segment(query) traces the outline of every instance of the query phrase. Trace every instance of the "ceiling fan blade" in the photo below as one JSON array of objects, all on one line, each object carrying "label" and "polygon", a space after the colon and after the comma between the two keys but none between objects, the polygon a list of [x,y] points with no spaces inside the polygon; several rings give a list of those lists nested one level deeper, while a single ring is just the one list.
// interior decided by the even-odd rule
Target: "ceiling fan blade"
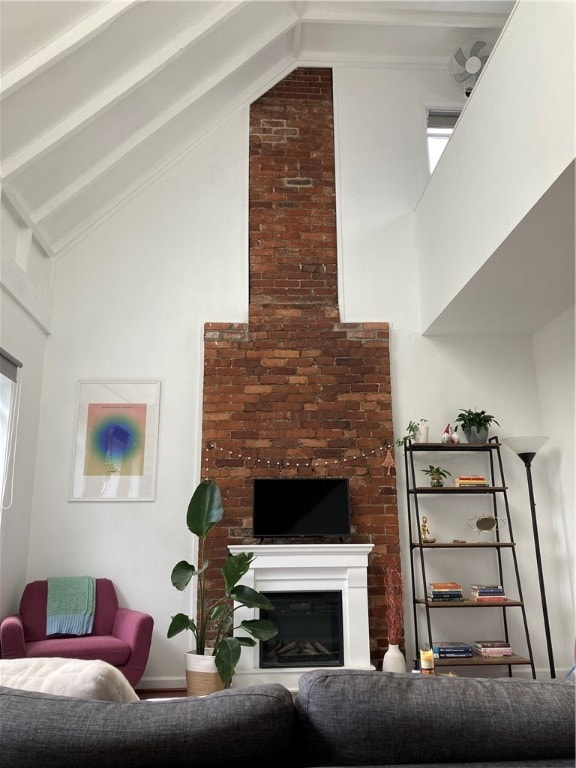
[{"label": "ceiling fan blade", "polygon": [[470,56],[478,56],[479,53],[486,44],[484,41],[479,41],[475,42],[471,49]]},{"label": "ceiling fan blade", "polygon": [[455,61],[460,65],[460,66],[465,67],[467,59],[462,50],[462,48],[459,48],[456,52],[454,56]]},{"label": "ceiling fan blade", "polygon": [[474,76],[469,73],[465,71],[466,72],[458,73],[453,75],[454,79],[458,82],[461,83],[465,82]]}]

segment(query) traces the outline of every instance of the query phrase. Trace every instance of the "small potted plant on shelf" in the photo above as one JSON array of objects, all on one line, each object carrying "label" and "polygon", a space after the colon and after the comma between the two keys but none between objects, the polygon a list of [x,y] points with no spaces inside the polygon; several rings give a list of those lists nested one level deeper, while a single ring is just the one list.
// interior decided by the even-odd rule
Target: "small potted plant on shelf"
[{"label": "small potted plant on shelf", "polygon": [[499,426],[499,422],[491,415],[484,410],[461,409],[455,421],[456,425],[456,431],[460,425],[466,437],[468,443],[487,443],[489,428],[493,423]]},{"label": "small potted plant on shelf", "polygon": [[438,466],[429,465],[429,467],[421,471],[430,477],[430,485],[433,487],[443,487],[445,478],[451,475],[449,471],[442,468]]},{"label": "small potted plant on shelf", "polygon": [[422,418],[418,422],[410,420],[406,429],[406,435],[396,441],[396,445],[403,448],[409,441],[423,443],[427,442],[428,438],[428,428],[426,419]]},{"label": "small potted plant on shelf", "polygon": [[[197,618],[193,619],[182,613],[173,616],[166,636],[171,638],[183,631],[190,629],[195,639],[195,649],[186,653],[186,676],[189,695],[205,694],[229,686],[239,660],[242,646],[255,646],[256,640],[266,640],[277,635],[277,629],[271,621],[263,619],[243,620],[238,626],[253,636],[233,636],[235,610],[241,606],[273,610],[271,602],[262,594],[247,586],[238,583],[248,571],[254,557],[252,553],[241,553],[227,558],[220,572],[223,578],[223,594],[211,598],[208,593],[207,569],[210,563],[204,559],[204,549],[206,538],[210,531],[223,517],[220,488],[212,480],[202,480],[195,490],[188,507],[186,520],[188,529],[198,537],[198,568],[184,560],[178,562],[172,570],[171,579],[173,586],[182,591],[186,588],[193,577],[197,577]],[[194,669],[198,664],[201,670],[196,677]]]}]

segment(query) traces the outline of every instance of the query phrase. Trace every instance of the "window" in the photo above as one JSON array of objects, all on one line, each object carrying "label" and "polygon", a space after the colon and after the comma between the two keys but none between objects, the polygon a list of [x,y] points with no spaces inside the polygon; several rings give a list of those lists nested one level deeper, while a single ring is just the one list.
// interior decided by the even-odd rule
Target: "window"
[{"label": "window", "polygon": [[3,509],[10,507],[12,503],[12,487],[14,454],[16,441],[16,434],[18,415],[18,399],[19,392],[17,380],[17,370],[22,364],[6,352],[0,348],[0,458],[2,465],[1,505]]},{"label": "window", "polygon": [[427,136],[429,163],[430,173],[432,173],[452,134],[460,113],[459,111],[451,111],[429,110],[427,114]]}]

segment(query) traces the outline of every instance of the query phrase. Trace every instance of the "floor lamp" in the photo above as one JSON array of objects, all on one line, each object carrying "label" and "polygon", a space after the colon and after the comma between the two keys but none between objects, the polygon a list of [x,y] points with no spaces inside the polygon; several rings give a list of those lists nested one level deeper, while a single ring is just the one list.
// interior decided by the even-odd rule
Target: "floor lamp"
[{"label": "floor lamp", "polygon": [[530,505],[539,583],[543,616],[551,678],[556,678],[547,604],[540,548],[531,470],[531,464],[537,452],[549,438],[542,436],[525,436],[527,437],[504,438],[502,442],[514,451],[525,464],[526,470]]}]

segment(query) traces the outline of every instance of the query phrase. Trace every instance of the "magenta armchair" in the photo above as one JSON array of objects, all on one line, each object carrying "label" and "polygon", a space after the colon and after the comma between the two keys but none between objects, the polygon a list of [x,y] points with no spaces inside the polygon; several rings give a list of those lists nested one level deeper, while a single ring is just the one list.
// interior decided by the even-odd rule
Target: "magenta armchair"
[{"label": "magenta armchair", "polygon": [[7,617],[0,623],[0,647],[3,659],[12,659],[28,657],[59,657],[106,661],[120,670],[133,687],[138,683],[146,667],[152,638],[153,618],[147,614],[118,606],[118,600],[113,583],[109,579],[97,578],[96,583],[96,598],[93,629],[90,635],[46,637],[46,621],[48,588],[47,581],[33,581],[25,587],[21,600],[19,614]]}]

